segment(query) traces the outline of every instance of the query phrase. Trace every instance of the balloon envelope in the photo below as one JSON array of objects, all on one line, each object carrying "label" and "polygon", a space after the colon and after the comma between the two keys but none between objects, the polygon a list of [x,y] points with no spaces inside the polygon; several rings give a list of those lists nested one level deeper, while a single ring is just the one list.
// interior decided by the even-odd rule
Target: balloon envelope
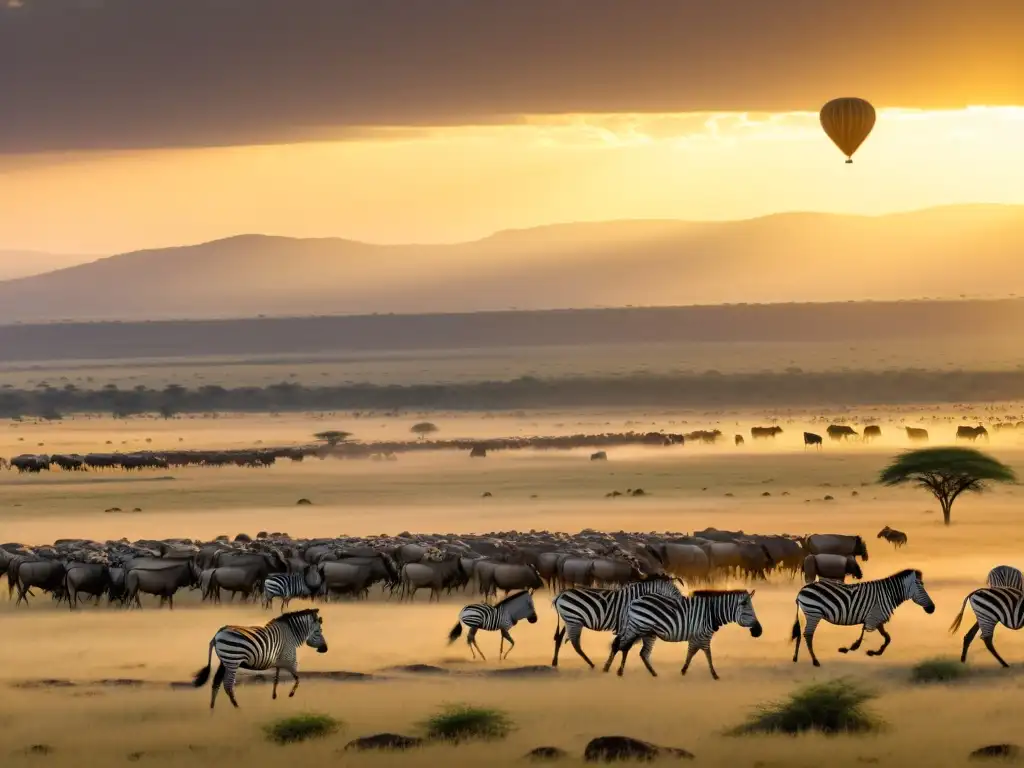
[{"label": "balloon envelope", "polygon": [[865,100],[853,97],[833,99],[823,106],[819,116],[822,127],[831,140],[847,156],[847,163],[852,163],[852,157],[873,129],[876,118],[875,108]]}]

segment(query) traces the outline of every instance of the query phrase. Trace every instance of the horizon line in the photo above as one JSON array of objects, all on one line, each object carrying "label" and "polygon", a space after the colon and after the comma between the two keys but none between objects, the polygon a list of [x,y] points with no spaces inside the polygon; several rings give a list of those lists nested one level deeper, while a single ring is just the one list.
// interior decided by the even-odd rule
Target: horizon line
[{"label": "horizon line", "polygon": [[150,318],[144,319],[65,319],[0,322],[0,328],[16,328],[47,327],[57,325],[138,325],[204,323],[259,322],[344,319],[445,317],[470,317],[480,315],[515,315],[584,312],[636,312],[752,308],[809,307],[920,304],[987,304],[1024,302],[1024,296],[1009,294],[1004,296],[928,297],[912,297],[897,299],[854,299],[837,301],[740,302],[711,304],[631,305],[518,309],[514,308],[442,312],[392,312],[312,314],[306,315],[272,314]]}]

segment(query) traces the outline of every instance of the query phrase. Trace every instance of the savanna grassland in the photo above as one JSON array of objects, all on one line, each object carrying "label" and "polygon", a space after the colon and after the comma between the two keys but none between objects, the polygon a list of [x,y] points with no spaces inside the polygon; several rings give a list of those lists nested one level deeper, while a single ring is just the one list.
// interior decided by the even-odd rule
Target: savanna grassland
[{"label": "savanna grassland", "polygon": [[[465,645],[444,642],[466,596],[447,597],[440,605],[401,604],[378,597],[323,606],[329,653],[300,652],[300,670],[368,672],[370,679],[342,681],[305,680],[294,699],[271,701],[267,685],[240,685],[238,712],[222,698],[211,716],[207,690],[171,688],[204,664],[210,636],[224,623],[263,623],[270,616],[257,605],[201,605],[195,596],[183,596],[173,614],[148,601],[140,612],[88,607],[73,614],[39,598],[27,609],[0,600],[0,620],[8,661],[0,671],[5,705],[0,714],[0,751],[8,765],[140,762],[155,766],[330,761],[347,765],[512,764],[536,745],[561,746],[577,757],[594,736],[621,734],[691,750],[704,765],[966,764],[968,752],[985,744],[1018,740],[1024,681],[1015,669],[999,670],[979,642],[972,648],[970,677],[956,684],[912,685],[909,668],[925,658],[958,656],[961,641],[947,632],[964,596],[998,563],[1022,565],[1021,491],[1013,485],[957,501],[949,529],[942,526],[936,503],[918,490],[883,489],[872,483],[888,457],[907,446],[899,421],[928,426],[935,442],[951,442],[955,426],[969,417],[950,407],[941,409],[855,409],[847,414],[791,413],[778,420],[785,430],[775,441],[750,442],[749,427],[768,418],[756,413],[569,411],[492,416],[446,413],[322,418],[304,415],[110,419],[77,417],[54,423],[9,422],[0,429],[0,454],[291,444],[327,427],[352,429],[361,440],[408,436],[409,425],[426,414],[449,437],[715,427],[748,435],[747,445],[611,449],[608,462],[590,462],[586,451],[493,453],[482,461],[446,451],[403,455],[395,462],[340,460],[284,462],[266,469],[194,468],[140,472],[0,474],[0,539],[38,544],[65,537],[204,537],[268,529],[300,536],[438,531],[563,530],[691,530],[710,526],[764,533],[860,533],[870,542],[866,578],[881,577],[905,567],[920,567],[938,610],[931,617],[910,603],[899,609],[890,627],[894,642],[882,659],[835,653],[856,630],[823,626],[816,639],[823,667],[816,671],[805,656],[794,666],[789,639],[798,582],[777,578],[758,586],[754,604],[766,632],[758,640],[733,625],[718,633],[713,647],[721,681],[713,682],[699,657],[684,680],[678,674],[684,648],[659,642],[652,659],[661,676],[651,679],[633,653],[623,679],[589,670],[568,648],[555,675],[489,677],[490,669],[550,664],[555,617],[546,592],[537,595],[539,622],[515,627],[516,648],[508,661],[470,662]],[[758,705],[785,695],[797,685],[846,675],[873,687],[880,697],[870,705],[889,725],[873,736],[729,737],[722,734]],[[507,710],[518,729],[503,742],[429,747],[399,755],[338,754],[350,739],[384,730],[416,735],[420,721],[451,701]],[[336,734],[306,744],[278,747],[265,742],[261,726],[278,716],[309,711],[327,713],[345,722]],[[880,422],[884,437],[871,445],[826,443],[822,451],[803,450],[799,433],[842,418]],[[995,434],[985,449],[1024,472],[1024,452],[1014,432]],[[1024,658],[1024,638],[1000,629],[996,643],[1011,664]],[[907,532],[910,544],[898,552],[874,536],[885,524]],[[602,659],[611,637],[585,633],[583,646]],[[443,667],[450,674],[426,675],[391,668],[414,663]],[[609,490],[645,489],[644,498],[604,498]],[[495,658],[497,636],[484,633],[479,642]],[[1022,407],[1005,403],[991,410],[1014,417]],[[37,685],[43,679],[70,681],[74,686]],[[137,681],[129,685],[98,684],[113,679]],[[300,496],[314,505],[295,507]]]},{"label": "savanna grassland", "polygon": [[400,385],[421,384],[464,384],[485,381],[503,381],[525,376],[552,378],[572,377],[687,376],[713,371],[724,374],[922,370],[933,371],[1017,371],[1023,362],[1013,339],[995,333],[989,336],[911,340],[862,339],[815,341],[695,341],[608,343],[595,342],[584,346],[546,345],[456,349],[401,350],[247,355],[220,355],[109,359],[0,362],[0,381],[11,388],[28,389],[46,384],[59,388],[71,384],[81,388],[98,388],[112,384],[126,390],[139,385],[158,388],[173,384],[191,388],[210,384],[228,387],[265,386],[283,381],[298,382],[308,386],[350,384]]}]

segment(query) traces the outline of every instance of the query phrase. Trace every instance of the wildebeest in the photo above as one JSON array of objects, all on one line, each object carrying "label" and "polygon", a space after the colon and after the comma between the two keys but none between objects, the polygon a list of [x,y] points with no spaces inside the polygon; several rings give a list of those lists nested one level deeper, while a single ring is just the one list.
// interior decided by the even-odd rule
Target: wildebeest
[{"label": "wildebeest", "polygon": [[826,432],[831,439],[837,441],[844,440],[850,437],[855,437],[859,435],[853,428],[847,425],[838,425],[832,424],[827,427]]},{"label": "wildebeest", "polygon": [[368,591],[374,580],[373,567],[368,563],[356,563],[344,560],[339,562],[329,561],[323,562],[318,566],[322,577],[321,591],[331,594],[352,595],[357,598],[367,595]]},{"label": "wildebeest", "polygon": [[826,579],[845,583],[845,578],[848,574],[859,580],[863,578],[863,573],[859,565],[854,557],[834,554],[806,555],[803,564],[803,570],[805,583],[811,583],[818,579]]},{"label": "wildebeest", "polygon": [[812,534],[805,539],[804,546],[807,554],[835,554],[847,556],[861,557],[865,562],[869,559],[866,544],[861,536],[834,534]]},{"label": "wildebeest", "polygon": [[863,436],[863,440],[868,441],[875,438],[880,438],[882,435],[881,427],[877,425],[869,425],[864,427]]},{"label": "wildebeest", "polygon": [[905,428],[908,440],[921,442],[929,440],[928,430],[922,428],[906,427]]},{"label": "wildebeest", "polygon": [[697,544],[668,542],[647,545],[647,549],[656,554],[666,572],[679,577],[688,582],[698,582],[705,581],[709,578],[711,565],[708,552]]},{"label": "wildebeest", "polygon": [[401,569],[402,587],[402,596],[414,599],[416,591],[420,588],[426,587],[430,589],[430,600],[440,601],[440,593],[442,589],[449,588],[469,578],[459,557],[438,562],[408,563]]},{"label": "wildebeest", "polygon": [[50,467],[50,457],[45,455],[38,455],[24,454],[11,458],[8,462],[10,466],[15,468],[20,473],[39,473],[43,471],[49,471]]},{"label": "wildebeest", "polygon": [[590,457],[591,461],[603,460],[607,460],[607,453],[604,451],[597,451],[599,452],[592,453]]},{"label": "wildebeest", "polygon": [[823,441],[822,437],[817,434],[804,431],[803,436],[804,446],[815,446],[820,449],[822,445]]},{"label": "wildebeest", "polygon": [[771,556],[777,569],[789,571],[794,574],[802,569],[805,555],[802,542],[791,537],[776,535],[774,536],[749,536],[751,540],[759,543],[765,547]]},{"label": "wildebeest", "polygon": [[160,597],[160,606],[167,602],[173,611],[173,596],[179,588],[192,586],[197,583],[198,574],[194,572],[194,565],[192,561],[176,561],[172,566],[155,569],[144,567],[133,567],[125,573],[125,601],[134,603],[136,607],[141,608],[140,591]]},{"label": "wildebeest", "polygon": [[783,432],[782,428],[778,426],[773,426],[769,427],[751,427],[751,436],[755,439],[760,439],[773,438],[778,434]]},{"label": "wildebeest", "polygon": [[83,593],[95,597],[98,603],[100,597],[105,593],[109,593],[111,582],[109,567],[102,563],[86,563],[74,562],[67,565],[65,573],[65,588],[69,602],[70,609],[74,610],[77,606],[79,593]]},{"label": "wildebeest", "polygon": [[499,588],[507,594],[515,590],[531,590],[543,587],[544,583],[538,571],[534,566],[525,564],[497,564],[492,573],[493,595]]},{"label": "wildebeest", "polygon": [[908,543],[908,538],[906,534],[900,531],[893,529],[886,525],[877,535],[877,538],[882,538],[894,545],[897,550]]},{"label": "wildebeest", "polygon": [[736,434],[734,438],[734,442],[736,446],[740,446],[744,445],[744,439],[743,435]]},{"label": "wildebeest", "polygon": [[979,437],[983,437],[987,440],[989,436],[987,430],[982,424],[975,427],[961,425],[957,428],[956,439],[964,439],[972,441],[976,441]]},{"label": "wildebeest", "polygon": [[717,429],[713,430],[699,430],[691,432],[685,435],[685,439],[697,441],[707,444],[714,444],[722,434],[720,430]]},{"label": "wildebeest", "polygon": [[19,604],[23,601],[28,604],[27,594],[30,588],[35,587],[51,592],[63,591],[64,587],[65,567],[62,562],[55,560],[25,560],[19,564],[17,568],[9,567],[8,574],[9,580],[13,569],[15,574],[15,582],[18,588],[18,596],[15,605]]},{"label": "wildebeest", "polygon": [[243,600],[249,599],[257,591],[261,589],[263,579],[268,575],[255,565],[241,566],[221,566],[213,569],[210,578],[204,598],[213,598],[215,602],[220,602],[220,590],[226,590],[230,592],[229,601],[233,600],[236,593],[241,594]]}]

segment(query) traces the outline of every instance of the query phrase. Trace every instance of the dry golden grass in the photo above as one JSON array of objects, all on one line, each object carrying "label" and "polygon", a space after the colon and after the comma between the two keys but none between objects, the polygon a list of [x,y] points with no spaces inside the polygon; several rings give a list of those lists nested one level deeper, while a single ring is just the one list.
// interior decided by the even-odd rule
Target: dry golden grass
[{"label": "dry golden grass", "polygon": [[[732,625],[715,637],[715,659],[723,680],[714,683],[701,660],[680,680],[683,647],[659,643],[652,660],[661,677],[652,680],[633,653],[624,679],[591,671],[567,648],[555,677],[491,678],[470,673],[505,666],[550,664],[555,618],[545,595],[538,596],[539,623],[513,629],[517,644],[508,662],[473,663],[462,643],[447,648],[445,638],[465,597],[434,604],[397,605],[381,599],[323,607],[329,654],[300,653],[301,670],[345,670],[374,673],[375,680],[343,682],[306,679],[295,698],[271,701],[268,685],[241,685],[237,713],[222,695],[211,716],[208,691],[170,689],[204,664],[212,632],[225,623],[264,623],[269,616],[257,606],[200,606],[195,596],[184,596],[173,614],[148,603],[142,612],[87,608],[73,614],[41,600],[18,610],[0,598],[0,625],[7,662],[1,669],[0,752],[8,765],[116,765],[130,761],[156,766],[340,761],[345,765],[513,764],[533,746],[558,745],[578,756],[592,736],[621,734],[691,750],[702,764],[802,766],[878,764],[964,765],[968,752],[985,744],[1018,739],[1024,680],[1015,669],[1000,671],[978,642],[969,661],[978,673],[953,685],[912,686],[909,669],[922,659],[958,655],[961,639],[946,632],[964,597],[996,563],[1023,565],[1024,533],[1015,486],[956,502],[953,527],[943,528],[934,501],[917,491],[866,486],[899,443],[806,451],[782,439],[776,445],[612,451],[608,463],[590,463],[584,454],[495,454],[483,461],[450,455],[403,456],[397,463],[324,461],[259,469],[194,469],[129,476],[122,473],[28,477],[0,474],[0,537],[38,543],[61,537],[210,536],[271,528],[306,535],[519,529],[689,530],[709,526],[767,532],[839,531],[863,534],[869,541],[868,579],[919,566],[938,609],[931,617],[913,605],[901,607],[890,627],[894,642],[882,659],[835,653],[857,630],[824,626],[815,638],[823,667],[815,671],[804,652],[794,666],[789,638],[798,583],[782,579],[758,586],[755,604],[766,633],[757,640]],[[872,707],[890,726],[881,734],[863,737],[725,737],[755,705],[783,697],[797,685],[846,675],[880,691]],[[183,435],[186,445],[222,445],[317,431],[323,421],[253,419],[156,422],[81,421],[0,431],[0,456],[17,452],[25,433],[48,445],[102,445],[106,442]],[[433,746],[399,756],[336,754],[350,739],[384,730],[408,734],[444,704],[459,702],[507,710],[518,728],[506,741],[486,745]],[[326,713],[346,723],[337,735],[282,748],[265,742],[262,726],[275,718],[305,712]],[[540,416],[523,428],[542,434],[557,423],[603,422],[605,414]],[[1001,629],[996,643],[1009,662],[1024,662],[1024,637]],[[505,432],[492,421],[432,419],[454,431]],[[1011,440],[994,439],[990,449],[1021,471],[1024,454]],[[910,544],[898,552],[874,537],[885,524],[908,532]],[[453,674],[437,677],[388,671],[389,666],[414,663],[447,667]],[[79,682],[71,688],[21,689],[12,684],[42,677]],[[595,659],[604,659],[611,637],[586,633],[583,645]],[[652,495],[645,498],[604,499],[605,491],[641,486]],[[138,688],[89,685],[105,677],[145,680]],[[51,755],[25,753],[34,743],[51,745]],[[104,514],[112,506],[143,509],[142,513]],[[497,636],[483,635],[484,652],[497,650]],[[301,495],[313,499],[313,507],[294,507]],[[647,422],[669,421],[665,414],[648,414]]]}]

